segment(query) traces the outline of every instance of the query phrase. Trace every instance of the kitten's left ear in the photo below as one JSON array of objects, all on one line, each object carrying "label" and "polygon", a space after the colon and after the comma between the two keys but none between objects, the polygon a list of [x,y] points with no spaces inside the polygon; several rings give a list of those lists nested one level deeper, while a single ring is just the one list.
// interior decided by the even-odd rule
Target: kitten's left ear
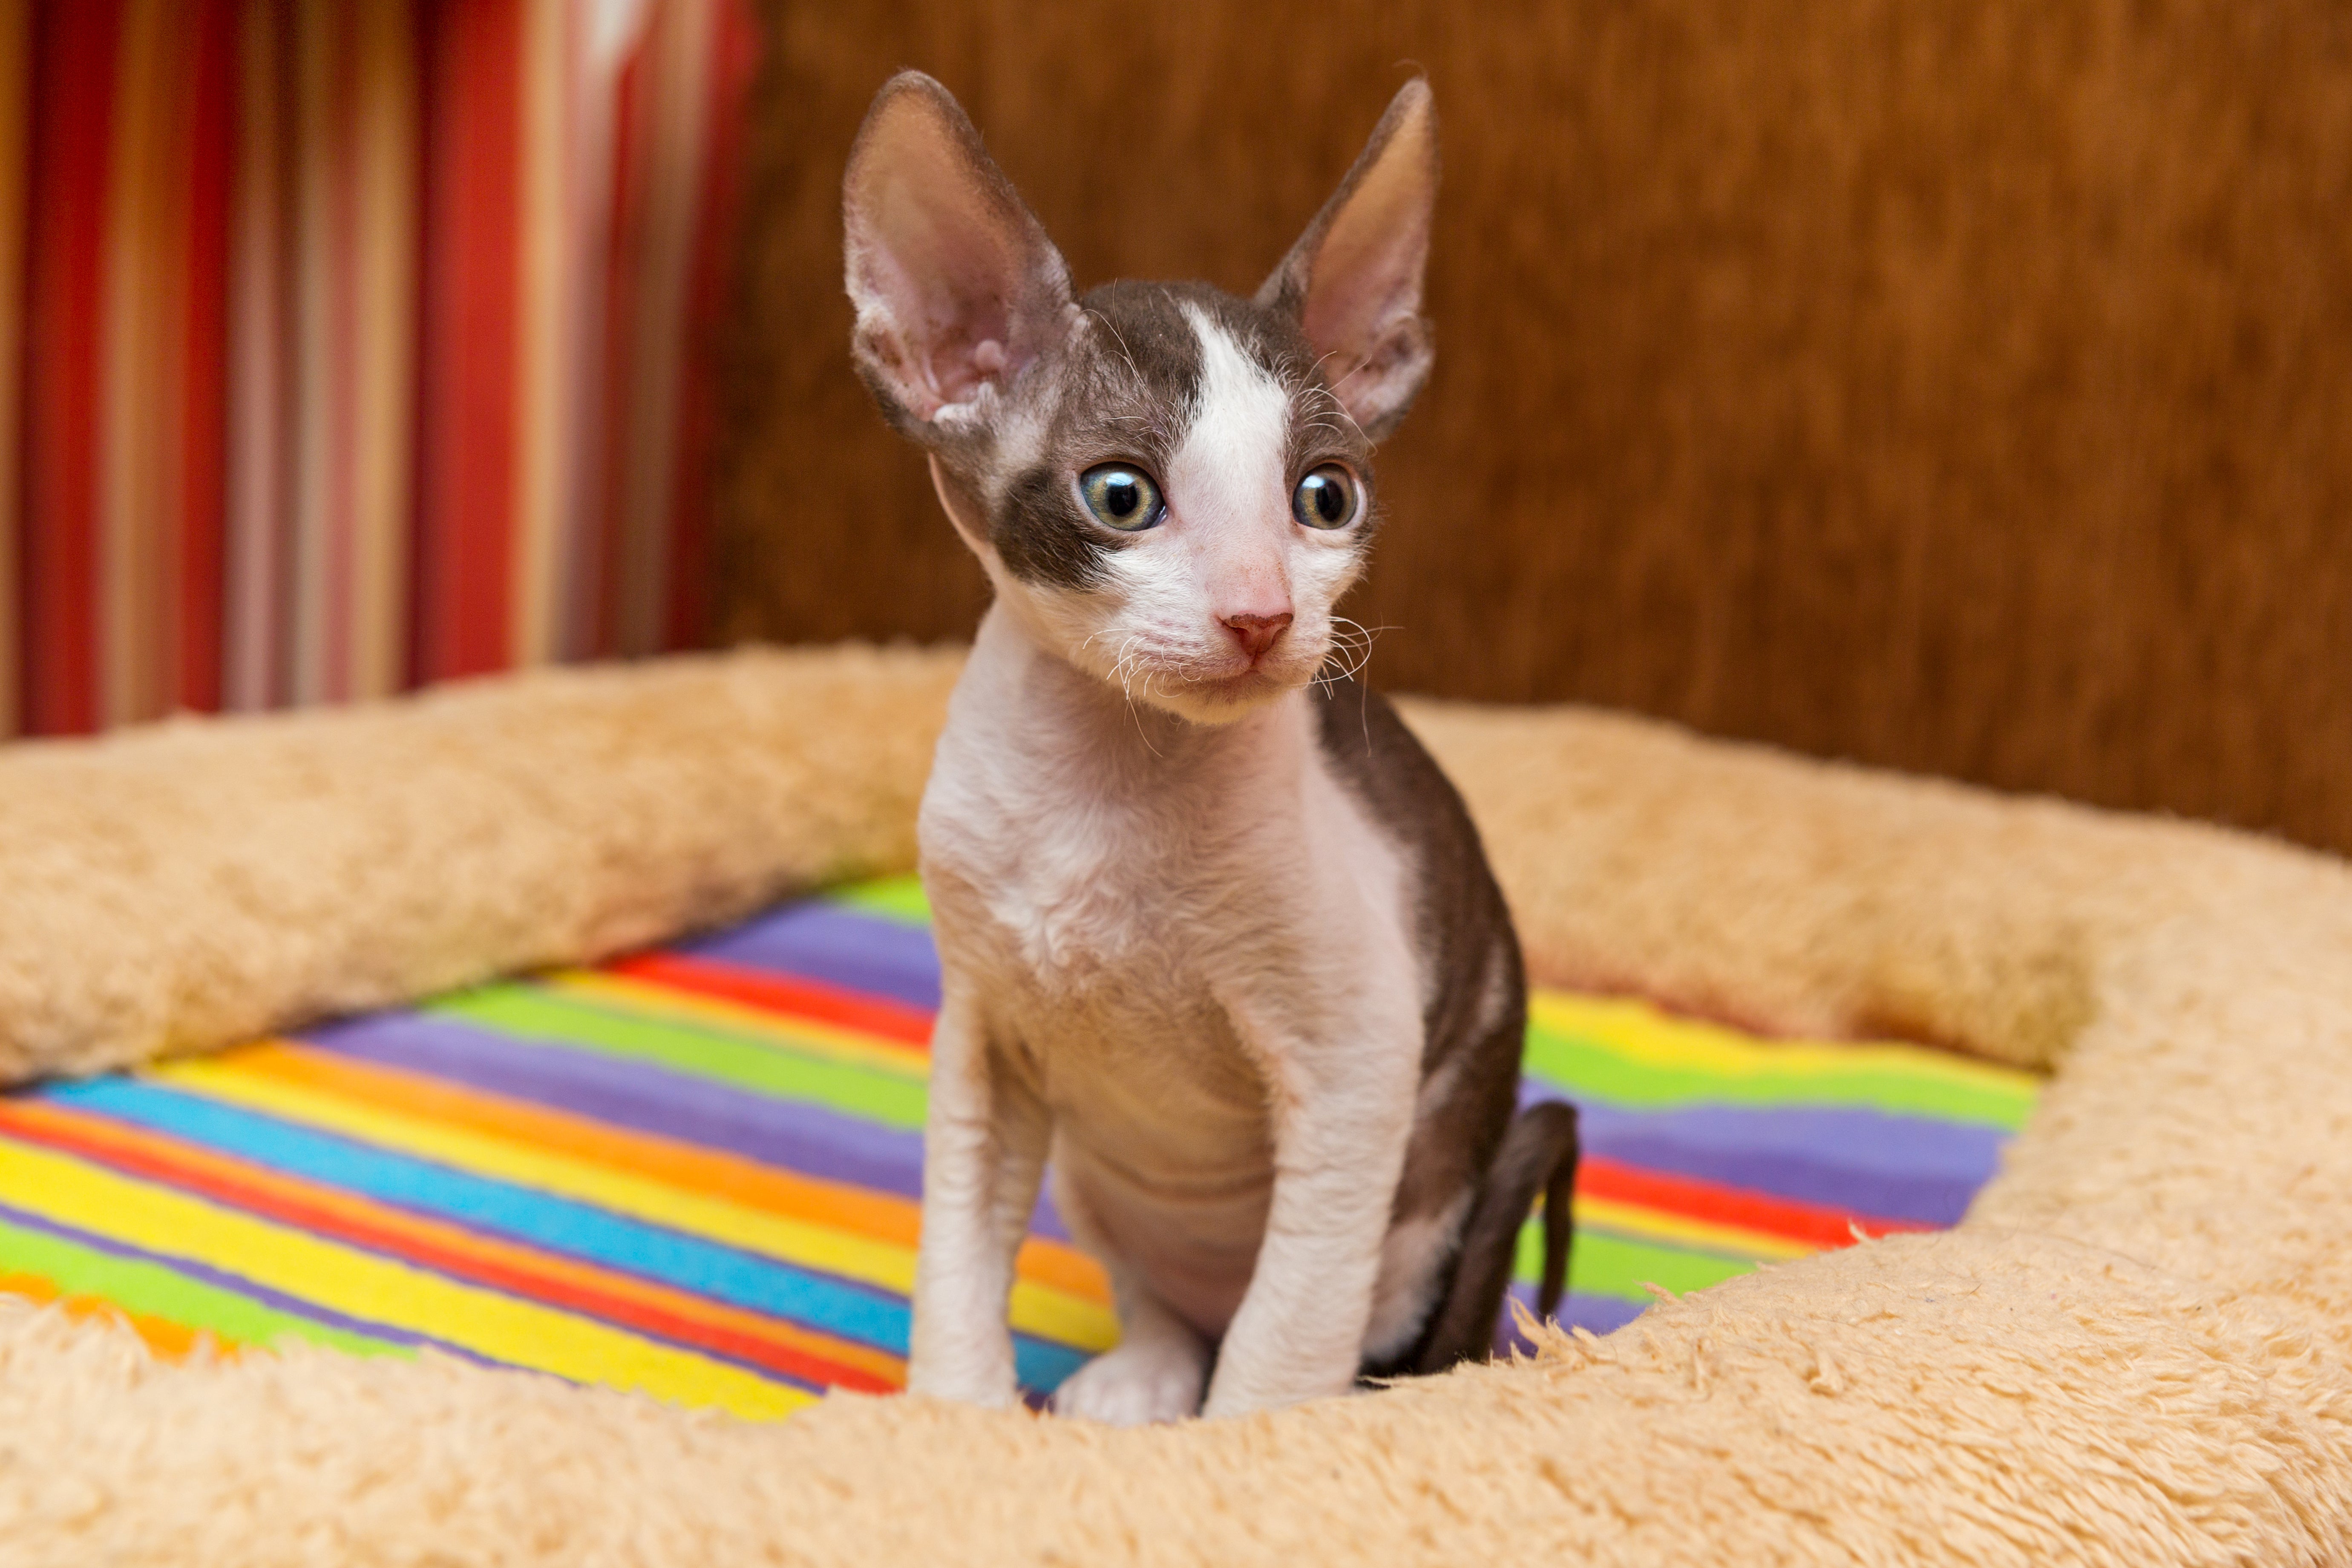
[{"label": "kitten's left ear", "polygon": [[1419,310],[1439,172],[1433,98],[1425,79],[1417,77],[1400,89],[1341,186],[1256,295],[1259,304],[1286,311],[1298,321],[1339,401],[1369,437],[1377,441],[1398,424],[1426,376],[1433,357],[1430,327]]}]

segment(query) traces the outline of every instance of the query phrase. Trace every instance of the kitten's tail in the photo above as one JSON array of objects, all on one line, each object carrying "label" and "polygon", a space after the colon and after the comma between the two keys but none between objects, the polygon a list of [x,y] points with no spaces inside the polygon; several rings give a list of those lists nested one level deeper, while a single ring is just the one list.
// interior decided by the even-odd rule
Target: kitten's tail
[{"label": "kitten's tail", "polygon": [[1526,1109],[1514,1119],[1467,1219],[1454,1279],[1412,1370],[1434,1373],[1465,1360],[1484,1359],[1491,1353],[1495,1329],[1510,1279],[1518,1232],[1538,1193],[1544,1196],[1544,1258],[1538,1289],[1538,1310],[1547,1319],[1556,1311],[1563,1291],[1572,1240],[1571,1198],[1580,1152],[1576,1108],[1564,1102],[1548,1101]]}]

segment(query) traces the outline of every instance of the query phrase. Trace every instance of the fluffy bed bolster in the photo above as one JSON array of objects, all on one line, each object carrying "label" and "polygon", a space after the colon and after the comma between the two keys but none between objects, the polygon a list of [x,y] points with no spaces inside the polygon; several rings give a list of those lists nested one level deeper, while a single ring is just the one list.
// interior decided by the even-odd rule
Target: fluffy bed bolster
[{"label": "fluffy bed bolster", "polygon": [[454,685],[413,700],[306,713],[165,724],[91,742],[38,742],[0,750],[0,1080],[108,1069],[168,1053],[205,1049],[322,1015],[396,1002],[514,970],[586,959],[735,917],[780,896],[844,876],[912,866],[914,815],[960,651],[847,649],[744,653],[590,670],[565,669]]},{"label": "fluffy bed bolster", "polygon": [[[2352,1561],[2352,879],[2339,862],[2240,836],[1805,763],[1594,713],[1421,705],[1407,711],[1470,797],[1543,980],[1622,987],[1769,1028],[1910,1035],[2056,1071],[2040,1110],[1958,1231],[1821,1254],[1661,1306],[1603,1341],[1549,1336],[1541,1357],[1245,1420],[1130,1431],[845,1394],[767,1427],[441,1358],[363,1362],[310,1350],[163,1365],[127,1331],[0,1305],[0,1562],[32,1564],[1013,1563],[2333,1563]],[[900,868],[954,656],[844,649],[532,677],[352,713],[184,726],[102,742],[0,752],[0,1072],[81,1071],[215,1044],[323,1011],[390,1001],[514,966],[589,957],[843,873]]]}]

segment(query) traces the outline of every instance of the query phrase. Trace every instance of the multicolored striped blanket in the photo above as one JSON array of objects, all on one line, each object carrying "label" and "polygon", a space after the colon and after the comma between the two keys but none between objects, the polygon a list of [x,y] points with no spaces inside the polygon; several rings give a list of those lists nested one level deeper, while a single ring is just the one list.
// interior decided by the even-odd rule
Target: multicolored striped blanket
[{"label": "multicolored striped blanket", "polygon": [[[761,1417],[783,1415],[830,1385],[881,1392],[902,1383],[918,1217],[927,1036],[939,978],[919,887],[898,879],[785,905],[733,929],[596,967],[499,984],[124,1076],[0,1095],[0,1289],[123,1316],[164,1353],[229,1353],[298,1338],[362,1354],[448,1353]],[[2030,1077],[1916,1047],[1768,1043],[1631,1003],[1540,991],[1534,997],[1524,1095],[1579,1102],[1586,1139],[1567,1320],[1603,1332],[1631,1320],[1657,1289],[1680,1292],[1869,1234],[1948,1226],[1958,1217],[2036,1097]],[[1021,1257],[1012,1309],[1021,1377],[1041,1394],[1117,1337],[1103,1279],[1043,1202]],[[1524,1278],[1537,1262],[1532,1226],[1520,1253]]]}]

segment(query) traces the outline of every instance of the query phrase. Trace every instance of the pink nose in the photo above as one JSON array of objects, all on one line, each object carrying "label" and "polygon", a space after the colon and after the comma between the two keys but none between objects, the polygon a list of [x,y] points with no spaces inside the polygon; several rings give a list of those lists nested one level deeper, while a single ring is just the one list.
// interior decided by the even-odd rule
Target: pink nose
[{"label": "pink nose", "polygon": [[1222,621],[1248,656],[1254,659],[1265,653],[1292,622],[1292,613],[1286,611],[1271,616],[1244,614],[1222,616]]}]

